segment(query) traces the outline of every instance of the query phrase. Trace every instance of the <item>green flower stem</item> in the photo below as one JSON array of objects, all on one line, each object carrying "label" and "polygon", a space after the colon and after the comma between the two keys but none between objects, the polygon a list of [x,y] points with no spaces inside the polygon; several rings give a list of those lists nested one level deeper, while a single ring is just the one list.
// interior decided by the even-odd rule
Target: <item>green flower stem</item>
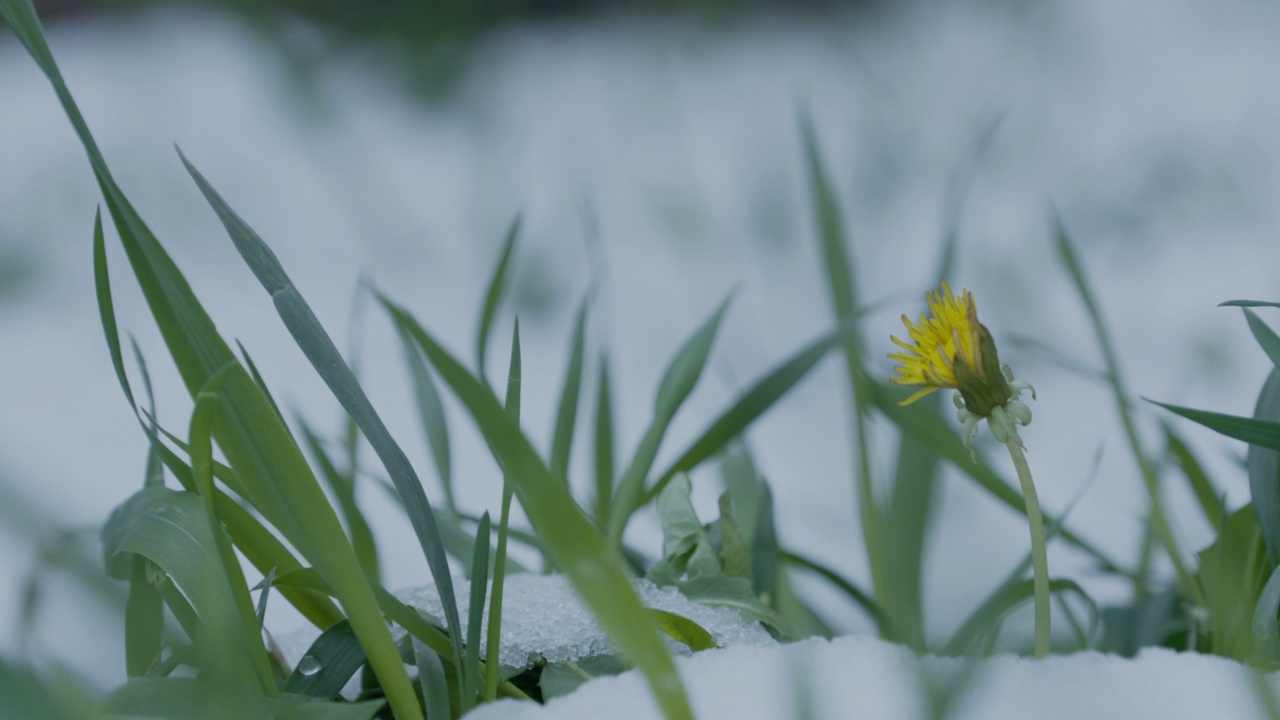
[{"label": "green flower stem", "polygon": [[1048,655],[1050,650],[1050,595],[1045,526],[1031,472],[1019,439],[1015,437],[1006,442],[1020,481],[1029,522],[1032,546],[1033,581],[1035,612],[1035,633],[1034,654],[1037,659]]}]

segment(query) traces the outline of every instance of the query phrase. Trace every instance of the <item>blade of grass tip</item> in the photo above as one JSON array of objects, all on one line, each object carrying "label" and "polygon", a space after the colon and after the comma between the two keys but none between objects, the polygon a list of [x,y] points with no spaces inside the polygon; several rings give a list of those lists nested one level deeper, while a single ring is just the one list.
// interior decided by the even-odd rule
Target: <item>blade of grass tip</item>
[{"label": "blade of grass tip", "polygon": [[255,363],[245,347],[237,339],[236,343],[244,362],[245,367],[249,372],[255,384],[259,388],[279,419],[284,424],[284,416],[268,387],[265,380],[259,372]]},{"label": "blade of grass tip", "polygon": [[448,565],[433,512],[415,472],[404,453],[387,429],[330,338],[269,247],[229,206],[179,150],[179,156],[207,200],[218,215],[241,256],[270,295],[282,320],[297,344],[350,416],[358,424],[386,469],[405,503],[409,517],[437,586],[458,658],[462,657],[459,616]]},{"label": "blade of grass tip", "polygon": [[[150,417],[156,418],[156,402],[150,376],[145,359],[135,339],[130,335],[130,343],[148,403]],[[163,464],[154,448],[149,446],[146,465],[145,485],[163,485],[164,480],[163,471]]]},{"label": "blade of grass tip", "polygon": [[676,474],[689,471],[720,451],[795,387],[819,362],[832,349],[856,332],[857,326],[855,322],[844,322],[836,329],[815,341],[785,361],[751,386],[698,437],[659,478],[652,488],[646,492],[644,499],[645,504],[657,497]]},{"label": "blade of grass tip", "polygon": [[224,533],[216,513],[216,497],[214,490],[212,448],[212,428],[222,386],[238,364],[233,359],[222,369],[212,375],[197,395],[190,424],[189,439],[191,450],[191,466],[196,485],[208,511],[213,540],[221,560],[222,572],[230,586],[245,636],[248,641],[251,664],[267,696],[276,696],[279,691],[275,681],[269,654],[263,641],[261,628],[258,624],[249,589],[239,562]]},{"label": "blade of grass tip", "polygon": [[356,501],[354,482],[338,470],[332,458],[325,449],[323,442],[305,420],[299,418],[298,423],[308,447],[320,470],[320,476],[325,479],[337,500],[340,509],[346,522],[353,548],[366,574],[375,579],[380,579],[380,565],[376,544],[371,530]]},{"label": "blade of grass tip", "polygon": [[568,472],[581,388],[585,347],[585,330],[588,306],[588,300],[584,298],[579,307],[570,346],[570,353],[555,421],[549,466],[553,476],[568,485]]},{"label": "blade of grass tip", "polygon": [[[1133,417],[1133,411],[1110,336],[1107,331],[1100,307],[1085,275],[1084,269],[1063,222],[1055,210],[1053,214],[1054,236],[1059,257],[1066,269],[1089,317],[1103,357],[1107,375],[1126,437],[1147,491],[1152,527],[1174,566],[1180,588],[1186,597],[1194,597],[1203,603],[1203,597],[1188,568],[1164,509],[1160,491],[1160,479],[1154,463],[1144,447]],[[1142,585],[1137,585],[1134,592],[1140,595],[1143,591]]]},{"label": "blade of grass tip", "polygon": [[1175,458],[1183,472],[1202,512],[1211,527],[1218,527],[1221,521],[1221,504],[1219,500],[1221,495],[1188,445],[1179,437],[1168,423],[1162,423],[1169,454]]},{"label": "blade of grass tip", "polygon": [[267,574],[259,585],[260,589],[260,596],[256,612],[258,623],[260,627],[265,627],[265,615],[270,591],[273,585],[277,569],[273,567]]},{"label": "blade of grass tip", "polygon": [[[839,322],[857,319],[858,298],[841,212],[823,165],[817,139],[808,114],[801,114],[800,122],[816,222],[831,301]],[[866,422],[869,409],[866,387],[868,379],[862,365],[863,357],[860,339],[855,331],[844,340],[845,358],[851,396],[858,508],[865,546],[876,596],[880,597],[883,591],[883,540],[881,512],[876,503],[871,472],[870,448],[867,437]]]},{"label": "blade of grass tip", "polygon": [[655,399],[653,417],[617,486],[607,528],[607,543],[616,550],[621,549],[623,533],[632,514],[644,504],[644,490],[645,482],[666,432],[676,413],[696,385],[708,358],[719,328],[734,293],[731,292],[711,317],[700,326],[681,348],[664,373]]},{"label": "blade of grass tip", "polygon": [[561,484],[554,482],[542,459],[487,386],[474,377],[405,311],[383,297],[382,302],[397,323],[407,328],[457,397],[463,402],[514,485],[514,490],[549,556],[568,576],[573,586],[620,650],[644,675],[659,707],[668,720],[690,720],[694,716],[675,666],[618,558]]},{"label": "blade of grass tip", "polygon": [[[475,706],[478,694],[485,688],[486,682],[480,676],[480,642],[484,620],[484,611],[489,568],[490,528],[490,518],[487,512],[482,515],[477,531],[475,547],[473,555],[470,600],[467,631],[466,677],[464,684],[465,691],[462,702],[463,714]],[[495,678],[498,674],[498,665],[489,665],[488,670]]]},{"label": "blade of grass tip", "polygon": [[602,353],[600,359],[600,369],[598,377],[597,400],[595,411],[594,456],[595,485],[596,493],[595,509],[596,523],[602,528],[606,527],[612,503],[613,486],[615,474],[614,459],[614,424],[612,404],[612,393],[608,357]]},{"label": "blade of grass tip", "polygon": [[517,214],[508,229],[498,261],[487,288],[477,331],[477,369],[481,381],[488,385],[485,367],[488,343],[497,310],[508,287],[508,273],[515,246],[519,237],[522,223],[522,216]]},{"label": "blade of grass tip", "polygon": [[[503,488],[489,617],[486,639],[486,665],[490,669],[486,677],[484,696],[485,702],[492,702],[497,696],[499,659],[500,655],[501,627],[507,559],[510,511],[513,495],[513,483],[504,471]],[[514,323],[508,379],[504,409],[511,422],[518,427],[520,422],[520,393],[522,372],[519,333],[519,320],[517,315]]]},{"label": "blade of grass tip", "polygon": [[443,404],[430,371],[413,341],[402,331],[398,330],[405,352],[406,362],[409,367],[419,417],[446,500],[446,504],[451,512],[457,513],[457,507],[452,480],[449,432]]}]

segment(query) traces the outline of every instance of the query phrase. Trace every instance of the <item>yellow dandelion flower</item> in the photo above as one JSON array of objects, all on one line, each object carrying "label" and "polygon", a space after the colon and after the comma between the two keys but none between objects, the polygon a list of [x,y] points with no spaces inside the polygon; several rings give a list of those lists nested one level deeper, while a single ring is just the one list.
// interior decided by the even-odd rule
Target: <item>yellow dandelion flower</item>
[{"label": "yellow dandelion flower", "polygon": [[[970,291],[963,291],[958,299],[953,294],[945,281],[939,291],[932,291],[926,295],[929,312],[921,315],[915,324],[904,313],[902,320],[907,329],[911,344],[891,335],[891,340],[904,351],[889,354],[890,358],[900,363],[895,369],[896,375],[889,380],[898,385],[922,385],[926,387],[899,404],[908,405],[929,394],[943,388],[962,389],[961,378],[970,375],[985,376],[987,367],[983,357],[985,328],[978,322],[976,304]],[[963,364],[963,369],[957,371],[957,364]]]}]

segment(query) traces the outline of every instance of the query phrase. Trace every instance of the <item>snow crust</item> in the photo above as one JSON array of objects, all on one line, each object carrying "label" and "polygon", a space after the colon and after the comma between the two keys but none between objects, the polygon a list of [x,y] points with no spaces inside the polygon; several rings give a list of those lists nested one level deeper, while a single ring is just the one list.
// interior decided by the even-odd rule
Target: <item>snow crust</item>
[{"label": "snow crust", "polygon": [[[525,667],[544,657],[548,662],[561,662],[614,653],[614,647],[589,611],[585,608],[565,576],[521,574],[508,575],[504,589],[500,660],[504,666]],[[644,605],[688,618],[707,630],[721,647],[745,645],[755,646],[775,644],[774,640],[758,623],[746,621],[734,609],[701,605],[690,601],[673,588],[659,587],[645,580],[637,580],[635,586]],[[400,591],[396,594],[403,602],[438,618],[443,617],[443,609],[434,584]],[[466,612],[470,595],[470,582],[456,579],[455,588],[465,629],[467,621]],[[676,654],[688,655],[690,651],[683,645],[667,638],[668,648]]]},{"label": "snow crust", "polygon": [[[904,648],[865,636],[845,636],[830,641],[819,639],[772,647],[744,646],[708,651],[676,660],[699,720],[775,720],[799,717],[799,699],[808,696],[814,720],[911,720],[929,717],[925,690],[959,679],[959,690],[953,705],[952,720],[991,720],[1010,718],[1044,720],[1133,720],[1137,719],[1184,720],[1265,718],[1257,693],[1260,686],[1243,666],[1222,658],[1149,648],[1133,660],[1095,653],[1056,656],[1040,661],[1010,655],[971,661],[914,655]],[[661,720],[642,676],[635,671],[590,681],[574,693],[542,705],[507,700],[481,707],[467,716],[469,720]],[[1266,680],[1273,693],[1280,687],[1276,677]]]}]

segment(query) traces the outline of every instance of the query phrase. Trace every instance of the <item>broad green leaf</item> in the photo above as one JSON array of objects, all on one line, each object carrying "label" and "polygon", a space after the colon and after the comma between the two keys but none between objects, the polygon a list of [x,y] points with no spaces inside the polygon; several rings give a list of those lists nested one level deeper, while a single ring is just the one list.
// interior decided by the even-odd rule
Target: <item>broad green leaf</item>
[{"label": "broad green leaf", "polygon": [[[433,512],[415,472],[404,453],[387,429],[340,353],[301,294],[268,246],[227,204],[191,163],[179,152],[181,159],[204,196],[219,217],[240,254],[270,296],[280,316],[296,343],[349,415],[360,428],[391,477],[405,504],[406,511],[438,588],[453,640],[455,652],[460,659],[463,652],[459,633],[460,623],[448,565]],[[386,688],[393,707],[400,703],[400,712],[409,712],[411,688],[401,667],[392,687]],[[371,653],[371,664],[375,667],[387,661]],[[360,629],[354,613],[350,613],[353,624]]]},{"label": "broad green leaf", "polygon": [[327,629],[310,646],[283,686],[284,692],[324,699],[335,699],[352,676],[364,665],[366,658],[358,639],[346,620]]},{"label": "broad green leaf", "polygon": [[552,476],[568,484],[568,472],[581,388],[585,347],[585,331],[588,303],[585,298],[580,305],[577,315],[571,342],[569,360],[564,379],[555,422],[549,465]]},{"label": "broad green leaf", "polygon": [[544,702],[567,695],[575,691],[584,683],[597,677],[617,675],[629,669],[625,662],[619,657],[610,655],[589,657],[576,662],[552,663],[544,668],[539,679],[539,686]]},{"label": "broad green leaf", "polygon": [[795,387],[827,353],[856,332],[857,326],[855,322],[846,322],[835,330],[810,344],[773,370],[750,387],[697,438],[659,478],[647,495],[646,501],[657,496],[675,474],[689,471],[721,450]]},{"label": "broad green leaf", "polygon": [[503,296],[507,290],[509,282],[507,277],[513,252],[520,234],[522,219],[518,214],[513,220],[508,230],[499,259],[487,288],[477,331],[477,367],[480,379],[487,385],[486,372],[486,354],[493,323]]},{"label": "broad green leaf", "polygon": [[795,638],[794,633],[784,618],[775,611],[761,603],[754,593],[750,581],[742,578],[734,578],[720,574],[689,579],[678,584],[679,591],[692,601],[712,607],[727,607],[739,611],[744,617],[761,622],[771,627],[785,638]]},{"label": "broad green leaf", "polygon": [[681,474],[658,496],[657,509],[663,532],[663,559],[650,570],[646,578],[659,585],[674,585],[686,575],[690,578],[716,576],[722,573],[719,557],[693,507],[691,497],[691,483],[686,475]]},{"label": "broad green leaf", "polygon": [[[1280,423],[1274,422],[1280,419],[1280,369],[1273,369],[1264,384],[1255,406],[1253,423],[1268,423],[1267,427],[1255,428],[1266,432],[1273,444],[1269,446],[1252,440],[1246,454],[1246,465],[1253,505],[1272,563],[1280,561],[1280,451]],[[1209,426],[1213,429],[1223,432],[1219,427]]]},{"label": "broad green leaf", "polygon": [[659,629],[673,639],[685,645],[693,652],[698,652],[719,647],[712,636],[707,630],[690,619],[674,613],[650,608],[649,613]]},{"label": "broad green leaf", "polygon": [[248,634],[237,609],[237,600],[217,545],[207,509],[197,495],[150,486],[140,491],[113,511],[102,531],[104,554],[109,569],[117,578],[128,573],[133,556],[144,556],[171,577],[191,601],[200,618],[200,632],[196,639],[202,649],[201,658],[213,676],[240,687],[260,687],[253,668],[254,640]]},{"label": "broad green leaf", "polygon": [[666,432],[676,413],[698,381],[709,355],[721,322],[732,298],[732,294],[722,302],[717,310],[685,343],[665,371],[655,400],[654,415],[616,489],[607,530],[609,545],[615,549],[620,547],[623,533],[632,514],[642,505],[645,482]]},{"label": "broad green leaf", "polygon": [[[720,550],[719,554],[724,573],[731,577],[740,577],[752,581],[751,553],[733,514],[733,502],[727,490],[719,498],[720,517],[713,526],[719,537]],[[757,595],[761,594],[757,586]]]},{"label": "broad green leaf", "polygon": [[1270,567],[1266,560],[1265,544],[1252,506],[1247,505],[1226,517],[1213,544],[1197,553],[1200,583],[1203,588],[1209,620],[1212,653],[1245,661],[1254,658],[1253,619],[1259,596]]},{"label": "broad green leaf", "polygon": [[513,423],[490,389],[474,377],[406,312],[383,298],[396,323],[406,328],[424,351],[442,377],[466,407],[514,486],[515,492],[550,558],[563,570],[611,638],[644,674],[660,708],[670,720],[687,720],[693,715],[674,665],[617,558],[588,519],[581,512],[565,487],[552,479],[550,472],[517,424]]}]

